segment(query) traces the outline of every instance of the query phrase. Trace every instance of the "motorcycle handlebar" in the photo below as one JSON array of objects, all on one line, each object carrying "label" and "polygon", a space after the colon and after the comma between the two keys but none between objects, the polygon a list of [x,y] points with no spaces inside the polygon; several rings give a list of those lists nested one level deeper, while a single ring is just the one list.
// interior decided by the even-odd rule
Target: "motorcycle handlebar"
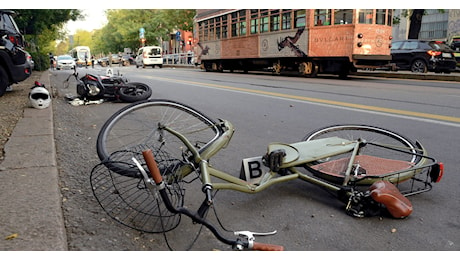
[{"label": "motorcycle handlebar", "polygon": [[231,240],[223,237],[213,225],[205,219],[202,218],[185,208],[175,208],[170,201],[167,193],[165,189],[162,177],[157,164],[154,158],[152,151],[150,149],[142,152],[144,158],[151,175],[156,184],[160,186],[159,191],[164,203],[166,207],[170,212],[175,213],[183,214],[191,218],[195,222],[202,224],[208,228],[215,236],[219,240],[224,243],[232,246],[233,248],[240,249],[240,247],[252,250],[265,251],[283,251],[285,247],[278,245],[268,244],[256,242],[249,243],[248,241],[242,241],[238,239]]}]

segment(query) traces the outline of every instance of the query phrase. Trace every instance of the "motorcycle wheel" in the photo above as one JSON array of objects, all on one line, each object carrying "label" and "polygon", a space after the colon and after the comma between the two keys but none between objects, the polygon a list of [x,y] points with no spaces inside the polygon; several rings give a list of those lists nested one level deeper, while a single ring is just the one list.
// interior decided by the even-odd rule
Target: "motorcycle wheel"
[{"label": "motorcycle wheel", "polygon": [[120,100],[126,102],[130,103],[148,99],[152,94],[152,92],[151,88],[147,85],[143,83],[135,82],[130,82],[125,85],[125,86],[120,88],[119,91]]}]

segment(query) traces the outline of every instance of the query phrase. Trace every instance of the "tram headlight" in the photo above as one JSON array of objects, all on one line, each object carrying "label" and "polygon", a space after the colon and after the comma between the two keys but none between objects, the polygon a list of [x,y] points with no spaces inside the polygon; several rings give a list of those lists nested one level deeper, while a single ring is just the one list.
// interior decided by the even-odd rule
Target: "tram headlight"
[{"label": "tram headlight", "polygon": [[362,47],[363,45],[363,43],[362,42],[358,42],[357,45],[358,47]]},{"label": "tram headlight", "polygon": [[363,34],[362,33],[358,33],[357,37],[361,39],[362,37],[363,39]]}]

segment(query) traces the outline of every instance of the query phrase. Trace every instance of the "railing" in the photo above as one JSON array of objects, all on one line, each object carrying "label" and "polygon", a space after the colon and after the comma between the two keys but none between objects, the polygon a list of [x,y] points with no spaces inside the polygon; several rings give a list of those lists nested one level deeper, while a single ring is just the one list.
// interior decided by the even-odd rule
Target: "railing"
[{"label": "railing", "polygon": [[194,65],[196,59],[194,53],[177,53],[175,54],[164,54],[163,57],[163,64],[175,64],[190,65]]}]

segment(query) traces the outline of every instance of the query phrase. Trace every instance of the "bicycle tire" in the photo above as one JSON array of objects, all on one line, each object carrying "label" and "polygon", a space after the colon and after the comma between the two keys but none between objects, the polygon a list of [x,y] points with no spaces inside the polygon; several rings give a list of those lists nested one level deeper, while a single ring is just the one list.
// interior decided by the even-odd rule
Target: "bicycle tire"
[{"label": "bicycle tire", "polygon": [[[390,169],[399,167],[407,164],[407,167],[413,166],[421,159],[417,154],[417,148],[411,140],[393,131],[378,127],[366,125],[357,125],[351,124],[349,125],[335,125],[322,128],[311,132],[304,137],[302,141],[308,141],[323,138],[335,136],[353,141],[359,138],[366,140],[367,144],[360,149],[358,160],[366,160],[366,158],[381,158],[382,162],[395,165],[387,167],[387,173],[391,173]],[[328,180],[334,183],[338,183],[342,184],[344,180],[344,169],[348,164],[348,159],[352,152],[331,157],[307,163],[304,167],[318,177]],[[371,179],[361,178],[362,182],[357,184],[369,185],[378,180],[378,178]],[[361,171],[362,176],[369,174],[364,167]],[[384,145],[384,147],[378,146],[379,145]]]},{"label": "bicycle tire", "polygon": [[129,82],[131,83],[126,83],[126,87],[121,87],[118,92],[122,101],[132,103],[150,98],[152,94],[152,89],[147,85],[143,83],[135,82]]},{"label": "bicycle tire", "polygon": [[154,154],[160,153],[165,153],[170,157],[162,162],[157,162],[160,169],[171,169],[172,162],[183,161],[187,154],[184,144],[180,139],[166,131],[159,129],[159,125],[167,126],[182,134],[201,151],[218,138],[221,132],[221,128],[216,122],[200,112],[186,105],[170,100],[159,100],[151,99],[133,103],[123,108],[116,112],[105,122],[100,131],[97,138],[97,153],[100,159],[110,170],[126,176],[140,178],[142,177],[137,169],[132,162],[132,157],[136,157],[141,163],[145,163],[141,153],[147,149],[151,149]]}]

